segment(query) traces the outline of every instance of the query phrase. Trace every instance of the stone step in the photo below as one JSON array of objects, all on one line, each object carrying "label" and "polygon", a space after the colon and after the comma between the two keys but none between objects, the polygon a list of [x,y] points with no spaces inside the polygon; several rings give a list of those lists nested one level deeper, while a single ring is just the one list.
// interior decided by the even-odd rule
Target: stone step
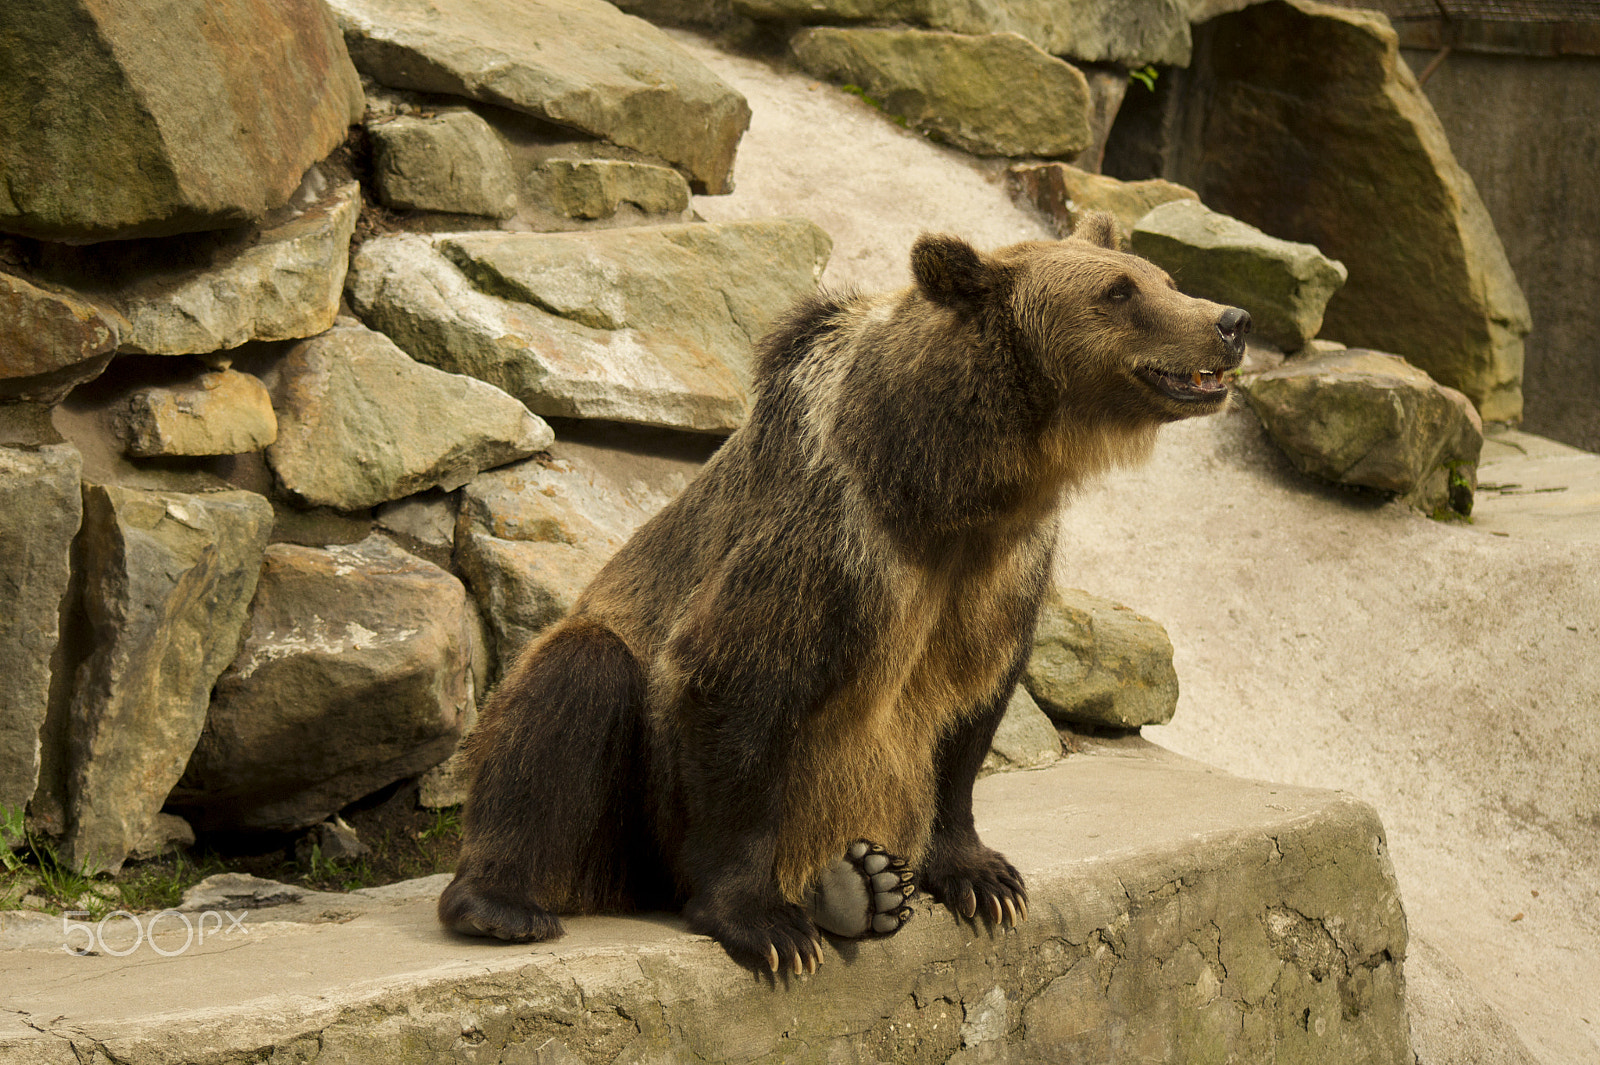
[{"label": "stone step", "polygon": [[1478,485],[1473,510],[1473,528],[1495,535],[1563,541],[1600,543],[1600,456],[1535,434],[1507,428],[1487,430],[1477,473]]},{"label": "stone step", "polygon": [[[307,1063],[673,1061],[986,1062],[1221,1061],[1412,1062],[1403,992],[1406,927],[1380,823],[1371,808],[1341,793],[1242,780],[1134,739],[1098,741],[1050,769],[996,774],[978,783],[977,816],[987,842],[1008,854],[1029,879],[1031,917],[1011,932],[962,921],[919,895],[914,920],[891,940],[831,941],[818,974],[777,981],[753,977],[671,914],[573,919],[558,943],[518,946],[455,938],[439,928],[432,911],[443,877],[343,896],[309,894],[296,903],[258,912],[187,916],[208,938],[192,943],[181,918],[160,920],[154,942],[136,942],[128,918],[111,919],[87,958],[63,951],[60,918],[0,926],[0,1065],[94,1061],[216,1063],[248,1060]],[[90,932],[78,930],[71,945],[89,945]]]}]

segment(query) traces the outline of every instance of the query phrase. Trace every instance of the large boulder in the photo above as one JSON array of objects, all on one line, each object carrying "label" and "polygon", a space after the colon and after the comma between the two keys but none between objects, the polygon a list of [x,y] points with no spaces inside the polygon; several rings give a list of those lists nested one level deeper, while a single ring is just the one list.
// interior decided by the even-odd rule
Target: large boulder
[{"label": "large boulder", "polygon": [[427,116],[400,115],[367,125],[374,151],[374,183],[380,200],[389,207],[507,218],[516,213],[518,180],[506,149],[492,125],[470,110],[458,107]]},{"label": "large boulder", "polygon": [[538,0],[516,6],[514,18],[498,0],[330,0],[356,66],[379,82],[395,88],[456,95],[515,110],[653,155],[684,168],[698,187],[711,194],[730,191],[733,156],[751,115],[744,99],[683,50],[661,30],[600,0]]},{"label": "large boulder", "polygon": [[1444,506],[1469,515],[1483,437],[1481,420],[1469,401],[1458,391],[1438,384],[1429,375],[1396,356],[1366,350],[1338,350],[1288,361],[1273,370],[1241,379],[1240,386],[1271,437],[1301,472],[1330,481],[1392,492],[1430,512]]},{"label": "large boulder", "polygon": [[119,352],[162,355],[205,354],[236,347],[250,341],[297,339],[326,331],[336,316],[348,262],[348,249],[361,204],[358,184],[349,182],[328,186],[314,170],[294,202],[267,219],[265,226],[217,236],[183,238],[168,245],[96,248],[84,253],[66,277],[125,316],[129,324],[121,331]]},{"label": "large boulder", "polygon": [[168,793],[181,775],[203,727],[213,684],[235,655],[274,515],[266,498],[243,491],[185,494],[89,485],[84,488],[83,599],[93,650],[78,669],[71,705],[68,789],[71,808],[64,857],[71,863],[115,871],[147,834]]},{"label": "large boulder", "polygon": [[1311,245],[1276,239],[1247,224],[1208,209],[1197,200],[1182,199],[1160,205],[1143,217],[1132,230],[1131,250],[1165,269],[1186,294],[1225,304],[1238,305],[1251,313],[1253,333],[1286,351],[1298,351],[1319,333],[1328,301],[1344,283],[1348,273],[1343,264],[1327,257]]},{"label": "large boulder", "polygon": [[280,432],[266,455],[280,484],[297,499],[309,505],[356,511],[438,486],[453,491],[483,470],[530,456],[548,446],[554,434],[545,422],[492,384],[416,362],[383,336],[352,322],[294,346],[277,367],[274,400]]},{"label": "large boulder", "polygon": [[418,360],[490,382],[516,397],[539,415],[601,419],[700,431],[729,432],[743,421],[748,405],[748,362],[751,345],[796,298],[814,290],[830,245],[821,229],[806,220],[762,221],[651,227],[573,234],[476,233],[428,237],[405,235],[368,240],[353,261],[348,291],[356,312]]},{"label": "large boulder", "polygon": [[334,22],[322,0],[176,0],[156,6],[64,0],[54,4],[0,4],[0,199],[0,230],[51,240],[104,240],[221,228],[256,220],[287,201],[308,168],[340,144],[364,108],[363,92]]},{"label": "large boulder", "polygon": [[[1090,93],[1081,71],[1015,33],[992,33],[978,36],[908,29],[819,27],[800,31],[790,43],[799,65],[815,76],[861,87],[890,114],[902,117],[912,125],[971,153],[987,156],[1066,156],[1088,147],[1093,139],[1089,125]],[[1018,82],[1028,85],[1027,92],[1016,92]],[[996,70],[1007,71],[1005,78],[996,78]]]},{"label": "large boulder", "polygon": [[1208,205],[1284,239],[1312,244],[1349,267],[1349,281],[1328,303],[1323,330],[1344,343],[1397,353],[1470,398],[1486,420],[1516,419],[1520,414],[1523,338],[1530,329],[1529,311],[1487,211],[1469,178],[1457,163],[1435,114],[1397,50],[1396,37],[1382,15],[1303,0],[1276,0],[1217,18],[1201,33],[1189,94],[1195,108],[1176,178],[1195,188]]},{"label": "large boulder", "polygon": [[241,649],[218,681],[205,728],[169,804],[199,828],[293,829],[319,823],[347,804],[397,780],[423,772],[450,756],[474,701],[471,661],[472,623],[465,591],[457,578],[375,534],[355,545],[317,548],[277,543],[268,548]]},{"label": "large boulder", "polygon": [[81,523],[81,460],[75,448],[65,444],[32,448],[0,447],[0,675],[6,678],[0,689],[0,808],[21,809],[33,796],[41,762],[41,729],[45,720],[52,677],[51,660],[60,639],[59,621],[68,584],[70,547]]},{"label": "large boulder", "polygon": [[1189,62],[1191,37],[1186,5],[1182,0],[1118,0],[1114,3],[1064,3],[1056,0],[793,0],[731,0],[734,11],[752,18],[825,23],[862,21],[906,22],[964,34],[1017,32],[1050,53],[1080,60],[1139,66],[1150,63],[1185,65]]},{"label": "large boulder", "polygon": [[1057,725],[1127,729],[1167,723],[1173,717],[1178,697],[1178,680],[1172,663],[1173,647],[1161,625],[1117,603],[1080,591],[1052,588],[1042,604],[1032,652],[1021,683]]},{"label": "large boulder", "polygon": [[1197,194],[1185,187],[1162,179],[1127,181],[1089,172],[1065,163],[1021,163],[1009,168],[1008,173],[1019,192],[1053,223],[1058,235],[1064,238],[1072,233],[1084,211],[1105,211],[1117,220],[1124,240],[1143,217],[1156,207],[1177,200],[1198,200]]},{"label": "large boulder", "polygon": [[98,376],[110,362],[128,323],[119,315],[70,292],[44,288],[22,278],[0,272],[0,401],[24,400],[44,404],[58,402],[77,385]]}]

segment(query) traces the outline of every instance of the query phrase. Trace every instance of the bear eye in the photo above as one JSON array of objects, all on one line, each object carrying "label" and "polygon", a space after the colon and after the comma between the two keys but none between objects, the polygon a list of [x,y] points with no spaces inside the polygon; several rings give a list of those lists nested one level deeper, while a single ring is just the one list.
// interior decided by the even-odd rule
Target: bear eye
[{"label": "bear eye", "polygon": [[1134,286],[1131,280],[1127,278],[1122,278],[1107,288],[1104,294],[1105,299],[1112,302],[1126,302],[1133,296]]}]

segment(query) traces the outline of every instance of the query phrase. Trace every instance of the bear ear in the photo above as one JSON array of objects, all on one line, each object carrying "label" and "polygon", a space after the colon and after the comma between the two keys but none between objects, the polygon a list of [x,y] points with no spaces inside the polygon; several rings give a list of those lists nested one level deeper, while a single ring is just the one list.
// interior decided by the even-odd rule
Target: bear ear
[{"label": "bear ear", "polygon": [[1072,234],[1073,239],[1115,251],[1120,249],[1120,239],[1119,228],[1113,216],[1108,213],[1099,211],[1092,211],[1081,214],[1078,218]]},{"label": "bear ear", "polygon": [[936,304],[958,309],[975,307],[987,297],[991,288],[991,271],[989,266],[971,245],[954,236],[923,234],[914,244],[911,251],[911,269],[917,285],[926,296]]}]

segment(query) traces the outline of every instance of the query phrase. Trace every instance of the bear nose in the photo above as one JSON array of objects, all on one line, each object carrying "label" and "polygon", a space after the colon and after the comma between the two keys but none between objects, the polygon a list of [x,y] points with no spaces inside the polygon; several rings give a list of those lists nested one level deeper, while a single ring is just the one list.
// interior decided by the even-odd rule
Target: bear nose
[{"label": "bear nose", "polygon": [[1245,334],[1249,332],[1251,324],[1250,314],[1240,308],[1230,307],[1223,311],[1216,324],[1217,331],[1228,347],[1234,354],[1242,354]]}]

